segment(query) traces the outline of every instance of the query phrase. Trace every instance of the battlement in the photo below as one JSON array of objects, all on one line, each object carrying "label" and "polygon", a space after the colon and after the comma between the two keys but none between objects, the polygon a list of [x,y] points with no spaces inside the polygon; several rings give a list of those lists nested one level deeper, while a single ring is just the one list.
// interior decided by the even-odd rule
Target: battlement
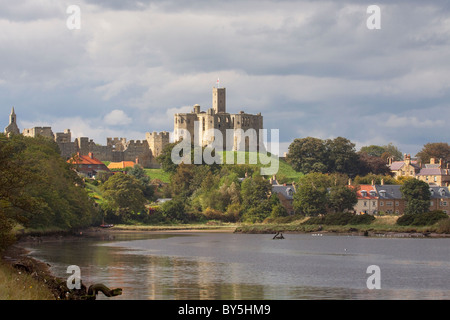
[{"label": "battlement", "polygon": [[126,144],[126,146],[127,148],[131,146],[141,147],[144,146],[148,145],[148,142],[145,140],[129,140]]},{"label": "battlement", "polygon": [[147,139],[156,138],[169,138],[169,132],[165,131],[159,132],[153,131],[155,132],[148,132],[146,133],[146,137]]},{"label": "battlement", "polygon": [[126,144],[127,140],[126,138],[121,138],[123,137],[119,138],[118,137],[110,138],[112,137],[107,137],[107,145]]}]

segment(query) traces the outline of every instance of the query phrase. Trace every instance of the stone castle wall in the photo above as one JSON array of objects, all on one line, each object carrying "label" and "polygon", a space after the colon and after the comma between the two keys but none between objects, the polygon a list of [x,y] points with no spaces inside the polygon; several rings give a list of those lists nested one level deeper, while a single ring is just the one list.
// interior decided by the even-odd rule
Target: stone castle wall
[{"label": "stone castle wall", "polygon": [[[42,136],[53,139],[58,144],[63,158],[68,159],[75,154],[88,155],[91,153],[97,158],[102,161],[120,162],[121,161],[130,161],[137,162],[147,168],[159,168],[160,166],[156,159],[165,145],[169,143],[169,133],[166,132],[147,134],[146,140],[128,140],[125,138],[107,138],[107,145],[100,145],[87,137],[83,137],[77,138],[72,141],[71,136],[71,131],[68,129],[61,133],[53,133],[51,127],[35,127],[28,129],[24,129],[22,135],[31,137]],[[153,150],[156,151],[154,155]]]}]

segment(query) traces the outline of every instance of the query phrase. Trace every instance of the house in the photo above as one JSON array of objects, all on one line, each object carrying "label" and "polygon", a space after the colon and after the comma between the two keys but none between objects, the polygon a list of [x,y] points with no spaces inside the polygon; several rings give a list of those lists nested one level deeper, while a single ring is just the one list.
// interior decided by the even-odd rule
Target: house
[{"label": "house", "polygon": [[450,214],[450,193],[448,187],[434,186],[430,186],[431,199],[430,204],[430,211],[438,210],[442,210],[444,212],[448,214]]},{"label": "house", "polygon": [[129,167],[131,168],[138,164],[138,161],[135,162],[131,161],[122,161],[118,162],[113,162],[109,163],[108,168],[108,169],[113,170],[117,170],[124,169]]},{"label": "house", "polygon": [[400,190],[401,185],[374,185],[375,189],[378,196],[378,211],[383,212],[387,214],[403,214],[406,207],[406,201],[402,198],[402,194]]},{"label": "house", "polygon": [[286,210],[289,215],[291,215],[295,214],[295,211],[293,205],[293,198],[295,191],[296,193],[295,184],[290,185],[288,184],[284,184],[280,185],[276,179],[275,175],[274,177],[270,179],[270,182],[272,186],[271,190],[272,194],[277,194],[278,197],[282,205]]},{"label": "house", "polygon": [[378,197],[375,185],[360,185],[357,191],[357,197],[358,201],[353,210],[358,214],[368,214],[375,215],[378,211]]},{"label": "house", "polygon": [[388,165],[391,171],[394,175],[394,178],[397,179],[400,177],[416,177],[416,176],[420,171],[421,167],[420,163],[417,162],[419,161],[411,160],[410,154],[405,154],[404,156],[404,160],[402,161],[393,161],[390,157]]},{"label": "house", "polygon": [[427,182],[431,186],[437,186],[448,187],[450,184],[450,174],[449,163],[445,167],[441,158],[438,162],[436,158],[431,158],[429,164],[425,164],[424,166],[417,175],[417,179]]},{"label": "house", "polygon": [[110,172],[110,171],[106,165],[98,159],[94,157],[93,153],[89,153],[88,155],[81,155],[78,153],[67,161],[75,166],[75,170],[80,174],[86,177],[91,178],[95,178],[96,174],[101,171]]}]

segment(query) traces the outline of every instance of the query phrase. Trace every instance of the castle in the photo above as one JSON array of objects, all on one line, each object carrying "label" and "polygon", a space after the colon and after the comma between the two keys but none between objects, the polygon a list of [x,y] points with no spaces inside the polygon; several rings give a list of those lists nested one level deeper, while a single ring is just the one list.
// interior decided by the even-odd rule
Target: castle
[{"label": "castle", "polygon": [[[259,130],[263,128],[263,118],[260,112],[256,115],[246,113],[242,110],[237,114],[231,114],[226,112],[226,88],[213,87],[212,92],[212,107],[206,111],[201,111],[201,107],[197,104],[193,106],[193,110],[189,113],[178,113],[174,115],[174,139],[177,141],[188,136],[190,139],[191,143],[196,143],[203,147],[215,142],[217,147],[230,147],[229,149],[242,151],[244,146],[248,150],[253,142],[254,151],[260,150],[263,145],[259,140]],[[243,140],[237,133],[242,132],[246,134]],[[227,130],[234,133],[232,137],[227,134]],[[222,137],[222,141],[217,141],[219,133]],[[254,132],[256,136],[246,135],[250,132]],[[226,140],[231,138],[235,140],[231,141]],[[254,137],[254,141],[250,140]]]},{"label": "castle", "polygon": [[[147,132],[144,140],[128,140],[124,138],[107,138],[106,145],[99,145],[87,137],[76,138],[72,141],[71,131],[68,129],[54,134],[51,127],[34,127],[22,131],[22,135],[30,137],[43,136],[54,140],[59,146],[62,158],[69,159],[75,154],[86,155],[93,154],[99,160],[112,162],[131,161],[136,162],[147,168],[156,168],[161,167],[155,158],[161,154],[164,147],[170,143],[170,137],[168,131],[156,132]],[[174,141],[180,141],[182,129],[188,131],[194,142],[194,135],[200,133],[200,137],[195,137],[201,141],[201,145],[205,146],[215,140],[214,136],[207,134],[209,129],[214,129],[219,131],[226,140],[228,129],[248,131],[253,128],[257,132],[263,128],[263,119],[260,113],[256,115],[246,113],[242,111],[237,114],[226,113],[226,89],[213,87],[213,96],[212,107],[207,112],[201,111],[198,104],[194,105],[192,113],[178,113],[174,115]],[[12,134],[20,134],[14,109],[12,108],[8,125],[3,132],[8,136]],[[233,150],[238,150],[238,144],[242,142],[234,135]],[[252,137],[245,136],[244,142],[248,148]],[[259,151],[260,146],[258,133],[254,141]],[[223,145],[226,145],[225,139]]]}]

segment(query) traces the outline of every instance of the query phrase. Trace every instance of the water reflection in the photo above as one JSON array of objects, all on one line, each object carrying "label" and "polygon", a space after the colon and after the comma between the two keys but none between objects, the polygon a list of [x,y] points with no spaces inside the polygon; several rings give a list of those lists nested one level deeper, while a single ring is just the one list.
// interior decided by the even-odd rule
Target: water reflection
[{"label": "water reflection", "polygon": [[[306,235],[288,235],[284,241],[272,241],[270,235],[247,235],[223,233],[136,233],[119,233],[91,238],[81,238],[76,241],[64,241],[46,242],[30,246],[34,256],[51,264],[53,273],[66,279],[66,268],[70,265],[80,265],[82,281],[87,285],[100,282],[111,287],[121,287],[124,294],[113,299],[146,299],[229,299],[233,300],[294,299],[450,299],[450,268],[448,239],[388,239],[335,236],[313,237]],[[367,276],[366,267],[373,264],[380,265],[382,290],[369,290],[366,286]],[[109,299],[100,294],[99,298]]]}]

